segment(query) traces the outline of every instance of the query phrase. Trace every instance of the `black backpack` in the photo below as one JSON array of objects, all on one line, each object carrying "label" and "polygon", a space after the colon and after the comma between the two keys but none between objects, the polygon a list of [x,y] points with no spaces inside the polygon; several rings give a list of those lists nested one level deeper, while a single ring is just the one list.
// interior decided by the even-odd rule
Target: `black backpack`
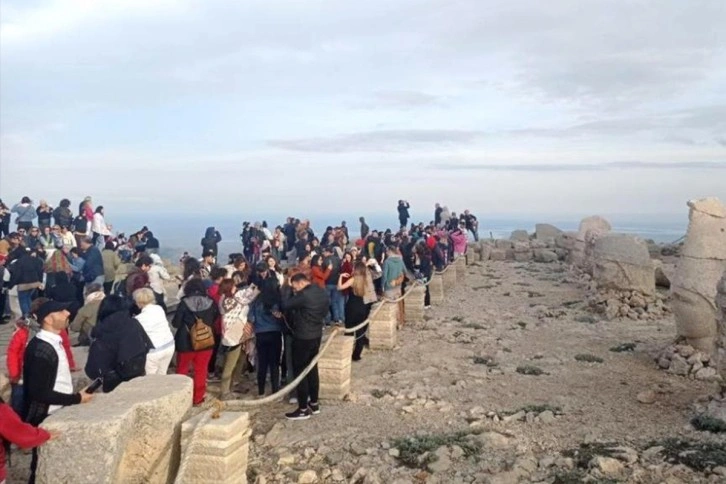
[{"label": "black backpack", "polygon": [[87,233],[88,229],[88,221],[85,216],[79,215],[74,219],[73,223],[74,231],[80,233]]}]

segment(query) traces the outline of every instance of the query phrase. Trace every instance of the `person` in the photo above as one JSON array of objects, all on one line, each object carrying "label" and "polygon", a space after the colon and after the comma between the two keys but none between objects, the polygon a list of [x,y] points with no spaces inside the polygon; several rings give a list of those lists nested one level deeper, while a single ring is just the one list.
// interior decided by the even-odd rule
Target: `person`
[{"label": "person", "polygon": [[[283,327],[282,314],[279,307],[280,293],[279,284],[262,284],[263,294],[252,303],[249,314],[249,319],[254,328],[256,342],[255,342],[258,360],[257,373],[258,395],[262,397],[265,393],[266,380],[269,371],[271,390],[274,395],[280,388],[280,362],[282,353]],[[266,302],[277,300],[270,307]]]},{"label": "person", "polygon": [[252,326],[248,322],[249,305],[258,297],[259,290],[253,285],[241,290],[237,289],[233,280],[229,278],[224,278],[219,285],[219,308],[222,320],[221,345],[224,356],[224,362],[220,387],[222,400],[232,398],[231,387],[235,375],[239,375],[247,360],[254,355],[250,343],[253,336]]},{"label": "person", "polygon": [[83,283],[88,284],[94,283],[96,284],[103,285],[105,281],[105,274],[102,255],[100,249],[94,245],[93,241],[89,236],[81,240],[80,247],[84,261],[83,267],[81,272],[83,277]]},{"label": "person", "polygon": [[10,233],[10,223],[12,216],[11,210],[0,198],[0,237],[7,237]]},{"label": "person", "polygon": [[85,303],[78,311],[70,324],[70,330],[79,334],[78,339],[78,346],[90,346],[92,330],[96,326],[100,305],[106,295],[102,286],[95,284],[90,284],[85,287]]},{"label": "person", "polygon": [[48,205],[47,201],[43,200],[40,200],[38,208],[37,207],[36,212],[38,219],[38,225],[41,231],[43,231],[45,227],[51,227],[51,220],[53,212],[53,208]]},{"label": "person", "polygon": [[193,404],[199,406],[205,401],[207,371],[212,352],[212,347],[194,349],[192,338],[192,328],[198,323],[208,326],[210,331],[213,331],[214,323],[219,313],[219,309],[208,295],[204,284],[200,278],[190,278],[184,286],[184,295],[180,302],[172,321],[172,326],[177,329],[175,336],[175,348],[178,353],[177,364],[177,374],[188,375],[191,366],[193,374],[194,385],[193,396]]},{"label": "person", "polygon": [[[220,381],[220,370],[223,366],[222,357],[220,350],[222,335],[222,316],[220,315],[215,319],[214,326],[214,345],[212,355],[209,362],[208,369],[208,381],[213,382]],[[221,282],[225,279],[226,273],[226,269],[215,266],[211,268],[209,281],[203,280],[207,289],[207,294],[214,302],[217,307],[219,307],[221,296],[219,291]],[[212,283],[207,288],[207,282]]]},{"label": "person", "polygon": [[154,253],[149,256],[153,263],[148,271],[149,281],[149,286],[152,290],[155,296],[156,304],[158,305],[166,312],[167,308],[165,302],[165,297],[166,293],[164,285],[164,281],[171,281],[171,276],[166,269],[160,256]]},{"label": "person", "polygon": [[93,242],[99,251],[105,247],[107,237],[112,236],[111,227],[106,224],[104,210],[104,206],[98,206],[93,216],[92,224],[91,228],[92,232]]},{"label": "person", "polygon": [[369,227],[366,223],[365,218],[361,216],[359,219],[360,225],[361,223],[360,234],[360,239],[365,241],[367,238],[370,232],[370,228]]},{"label": "person", "polygon": [[67,245],[70,248],[77,247],[77,243],[78,243],[74,234],[68,227],[64,226],[60,226],[60,238],[63,245]]},{"label": "person", "polygon": [[324,289],[325,289],[326,281],[332,271],[332,264],[329,262],[327,266],[323,269],[324,258],[320,255],[316,255],[312,257],[311,264],[311,282],[316,285]]},{"label": "person", "polygon": [[86,375],[92,379],[100,377],[103,379],[103,391],[107,393],[112,391],[121,383],[145,375],[146,360],[149,349],[153,348],[153,344],[146,332],[137,319],[131,318],[130,305],[125,298],[115,295],[109,295],[103,299],[100,305],[98,315],[98,322],[92,332],[92,340],[85,369]]},{"label": "person", "polygon": [[33,225],[33,222],[37,216],[36,210],[32,203],[32,201],[29,197],[25,196],[21,199],[21,202],[12,207],[11,212],[17,214],[16,222],[18,231],[23,230],[27,233]]},{"label": "person", "polygon": [[278,282],[278,286],[282,286],[284,282],[284,275],[281,267],[278,261],[273,255],[270,255],[265,258],[265,261],[270,272],[270,273],[276,277]]},{"label": "person", "polygon": [[[23,420],[30,425],[37,426],[43,422],[47,416],[66,406],[90,402],[94,396],[84,389],[78,392],[74,392],[70,366],[61,335],[67,329],[69,313],[66,304],[46,299],[35,311],[35,318],[39,323],[41,328],[37,335],[29,341],[26,347],[23,364],[24,395]],[[34,448],[31,466],[30,484],[34,483],[38,460],[37,450]]]},{"label": "person", "polygon": [[136,289],[132,295],[134,302],[141,312],[134,317],[141,325],[153,345],[146,356],[145,375],[166,375],[172,358],[174,354],[174,338],[169,326],[165,310],[157,304],[157,300],[154,291],[149,288]]},{"label": "person", "polygon": [[[399,250],[398,246],[392,244],[387,247],[387,256],[382,267],[383,273],[381,278],[384,296],[389,299],[394,300],[400,297],[402,292],[401,287],[405,279],[405,266]],[[403,325],[404,321],[404,313],[403,305],[404,301],[398,301],[398,319],[399,325]]]},{"label": "person", "polygon": [[160,245],[159,241],[154,235],[152,231],[147,231],[144,236],[145,244],[145,252],[150,255],[159,253]]},{"label": "person", "polygon": [[[312,284],[304,274],[299,273],[292,276],[290,282],[293,292],[290,298],[282,300],[282,310],[291,313],[291,328],[293,333],[292,350],[293,368],[296,377],[300,375],[317,355],[319,350],[324,322],[328,312],[330,300],[325,290]],[[297,397],[298,407],[295,411],[285,414],[286,418],[292,420],[305,420],[321,412],[318,400],[319,394],[319,378],[317,364],[301,381],[297,387]]]},{"label": "person", "polygon": [[69,207],[70,207],[70,201],[67,199],[62,199],[59,204],[59,205],[53,212],[53,217],[55,225],[68,228],[71,227],[73,220],[73,214]]},{"label": "person", "polygon": [[44,274],[42,259],[38,257],[37,251],[33,250],[25,250],[19,258],[9,265],[8,269],[10,274],[8,289],[17,289],[17,296],[22,316],[27,317],[30,313],[30,308],[32,301],[38,290],[43,288]]},{"label": "person", "polygon": [[[365,302],[364,298],[368,287],[368,278],[371,278],[367,265],[361,262],[357,262],[354,267],[352,273],[344,273],[340,274],[337,287],[339,291],[344,291],[350,289],[345,307],[345,322],[346,328],[352,328],[364,322],[368,317],[370,313],[371,304]],[[368,341],[366,335],[367,329],[367,325],[355,331],[355,343],[352,358],[353,361],[359,361],[364,347]]]},{"label": "person", "polygon": [[471,232],[475,242],[479,241],[478,232],[478,221],[476,217],[467,209],[464,213],[462,217],[467,231]]},{"label": "person", "polygon": [[110,294],[115,279],[116,273],[121,264],[121,260],[115,249],[115,244],[111,241],[107,241],[104,248],[101,253],[104,272],[104,276],[103,289],[106,294]]},{"label": "person", "polygon": [[6,365],[11,386],[11,405],[16,412],[20,414],[23,410],[23,363],[25,351],[28,341],[34,337],[38,330],[37,324],[30,318],[19,318],[15,323],[16,328],[12,335],[8,344],[6,358]]},{"label": "person", "polygon": [[434,217],[434,225],[438,227],[441,223],[441,216],[443,209],[440,204],[441,203],[437,203],[435,204]]},{"label": "person", "polygon": [[[153,259],[149,256],[141,256],[136,261],[133,268],[126,278],[125,283],[125,295],[128,299],[132,299],[132,294],[138,289],[145,287],[149,287],[150,281],[149,273],[153,264]],[[139,308],[136,308],[131,310],[134,312]]]},{"label": "person", "polygon": [[221,242],[222,238],[219,232],[213,227],[208,227],[205,232],[205,236],[201,239],[202,253],[210,252],[216,257],[218,253],[218,243]]},{"label": "person", "polygon": [[330,316],[329,320],[333,324],[343,324],[345,319],[345,302],[343,293],[337,289],[337,284],[340,274],[341,260],[335,251],[328,247],[323,252],[325,256],[324,265],[331,269],[325,282],[325,289],[327,290],[330,301]]},{"label": "person", "polygon": [[424,309],[431,309],[430,293],[428,281],[430,281],[433,275],[433,268],[432,255],[431,251],[423,240],[421,240],[415,244],[414,253],[418,262],[417,269],[420,273],[424,281],[422,281],[425,285]]},{"label": "person", "polygon": [[200,275],[203,280],[211,281],[211,272],[212,268],[216,266],[216,261],[215,259],[216,255],[212,250],[207,250],[202,254],[202,258],[200,262]]},{"label": "person", "polygon": [[75,247],[81,246],[81,241],[88,236],[89,228],[90,223],[84,215],[85,214],[81,213],[75,217],[72,224],[73,230],[73,235],[76,242],[74,246]]},{"label": "person", "polygon": [[410,216],[409,212],[410,204],[405,200],[399,200],[397,208],[400,225],[401,230],[407,227]]},{"label": "person", "polygon": [[5,484],[7,476],[6,463],[6,447],[9,448],[9,444],[14,444],[23,449],[37,448],[52,438],[48,431],[23,422],[17,412],[7,404],[0,397],[0,484]]}]

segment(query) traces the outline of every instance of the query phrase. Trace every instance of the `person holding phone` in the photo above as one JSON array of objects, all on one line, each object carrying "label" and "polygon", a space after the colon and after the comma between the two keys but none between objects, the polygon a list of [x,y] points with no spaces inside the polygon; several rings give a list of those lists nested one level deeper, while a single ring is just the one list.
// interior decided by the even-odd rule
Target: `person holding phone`
[{"label": "person holding phone", "polygon": [[[30,425],[38,426],[50,415],[65,406],[90,402],[93,397],[85,389],[74,393],[70,365],[64,348],[61,333],[67,329],[70,313],[68,309],[71,304],[45,300],[35,308],[35,304],[31,309],[41,328],[35,337],[30,340],[26,347],[23,364],[24,396],[23,420]],[[34,483],[38,460],[37,449],[34,449],[31,464],[31,476],[29,482]]]}]

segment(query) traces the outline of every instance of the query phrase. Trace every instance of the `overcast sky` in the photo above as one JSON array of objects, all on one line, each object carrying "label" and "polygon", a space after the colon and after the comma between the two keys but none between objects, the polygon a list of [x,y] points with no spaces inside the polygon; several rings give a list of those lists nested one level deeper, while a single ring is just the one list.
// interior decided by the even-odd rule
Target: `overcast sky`
[{"label": "overcast sky", "polygon": [[267,212],[300,213],[391,210],[399,197],[427,210],[437,200],[459,210],[468,207],[481,213],[686,213],[686,199],[714,195],[726,200],[726,6],[725,0],[316,0],[115,0],[0,0],[0,194],[7,203],[26,194],[56,203],[63,195],[75,200],[87,194],[117,213],[155,206],[159,210],[234,212],[263,204]]}]

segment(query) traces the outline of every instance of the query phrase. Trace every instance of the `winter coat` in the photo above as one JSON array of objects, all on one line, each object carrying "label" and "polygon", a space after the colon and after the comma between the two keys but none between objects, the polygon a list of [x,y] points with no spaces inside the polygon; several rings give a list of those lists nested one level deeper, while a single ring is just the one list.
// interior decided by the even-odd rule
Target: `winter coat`
[{"label": "winter coat", "polygon": [[208,251],[212,252],[216,257],[218,253],[218,243],[221,242],[222,238],[219,232],[213,227],[208,227],[205,232],[205,236],[201,239],[201,243],[203,251],[203,253]]},{"label": "winter coat", "polygon": [[8,287],[12,288],[19,285],[19,290],[24,290],[25,285],[38,285],[42,283],[44,274],[43,267],[43,261],[38,257],[32,255],[26,252],[13,263],[9,265],[8,269],[10,272],[10,279]]},{"label": "winter coat", "polygon": [[193,352],[190,331],[198,318],[202,320],[208,326],[213,329],[215,321],[219,314],[219,310],[217,306],[211,298],[205,295],[193,295],[182,298],[172,321],[172,326],[177,329],[175,336],[175,347],[178,352]]},{"label": "winter coat", "polygon": [[82,271],[83,278],[85,282],[91,282],[98,277],[105,274],[102,255],[100,250],[96,246],[91,246],[82,256],[85,261]]},{"label": "winter coat", "polygon": [[53,216],[55,224],[64,227],[71,227],[73,220],[73,214],[69,208],[65,207],[57,207],[53,212]]},{"label": "winter coat", "polygon": [[121,260],[118,254],[114,250],[108,249],[104,249],[101,253],[104,272],[104,282],[113,282],[115,278],[116,272],[118,268],[121,264]]},{"label": "winter coat", "polygon": [[393,286],[391,283],[405,273],[405,266],[402,257],[395,255],[389,257],[384,261],[383,268],[382,283],[384,291],[398,287],[401,285]]},{"label": "winter coat", "polygon": [[314,284],[310,284],[301,291],[282,301],[282,306],[283,310],[290,313],[290,317],[288,321],[293,331],[294,338],[300,340],[314,340],[322,337],[323,324],[324,320],[328,313],[330,301],[329,297],[326,291]]}]

